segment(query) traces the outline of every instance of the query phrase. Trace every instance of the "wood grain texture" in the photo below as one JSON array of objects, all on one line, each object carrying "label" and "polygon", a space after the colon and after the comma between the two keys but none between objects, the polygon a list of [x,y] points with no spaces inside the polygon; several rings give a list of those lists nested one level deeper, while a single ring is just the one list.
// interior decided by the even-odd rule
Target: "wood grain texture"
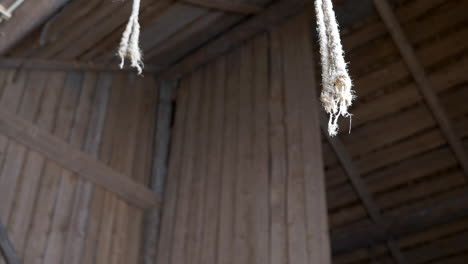
[{"label": "wood grain texture", "polygon": [[[0,178],[5,184],[1,186],[6,190],[0,208],[5,225],[14,245],[18,250],[18,258],[26,263],[92,263],[98,258],[105,263],[132,263],[138,259],[138,250],[141,238],[142,211],[139,207],[118,198],[116,194],[107,192],[93,182],[83,178],[62,164],[58,164],[49,156],[17,139],[1,135],[0,140],[1,153],[0,158]],[[100,166],[107,168],[106,175],[119,174],[125,181],[143,187],[142,183],[149,178],[151,150],[136,154],[139,145],[152,143],[152,139],[137,137],[151,134],[155,116],[154,109],[158,103],[154,90],[154,83],[141,78],[136,79],[124,74],[119,78],[108,73],[36,71],[14,71],[0,71],[1,98],[0,107],[6,114],[25,126],[19,129],[15,136],[32,131],[32,136],[44,135],[55,142],[41,142],[53,148],[60,143],[66,153],[50,152],[75,160],[76,156],[68,156],[71,150],[79,153]],[[117,95],[112,103],[108,103],[111,93]],[[110,87],[114,80],[122,85]],[[110,232],[105,232],[106,226],[110,226]],[[101,149],[105,149],[106,156],[101,154]],[[103,207],[106,202],[110,208]],[[3,117],[3,124],[8,121]]]},{"label": "wood grain texture", "polygon": [[[188,109],[185,125],[185,139],[174,138],[174,144],[184,144],[183,158],[171,160],[169,170],[177,171],[177,176],[168,180],[179,188],[168,187],[166,197],[169,208],[163,207],[163,216],[166,210],[172,215],[172,221],[163,221],[158,253],[162,263],[326,263],[330,263],[330,255],[326,216],[325,189],[317,106],[314,87],[310,87],[314,74],[311,40],[304,34],[309,28],[308,19],[303,17],[289,21],[273,32],[266,32],[245,43],[240,47],[181,79],[181,89],[176,101]],[[173,236],[166,234],[168,228],[172,230]]]},{"label": "wood grain texture", "polygon": [[2,40],[0,46],[0,54],[4,54],[14,45],[41,24],[62,6],[66,4],[70,0],[48,0],[44,1],[36,1],[26,2],[19,8],[15,12],[12,18],[6,23],[2,23],[0,27],[0,31],[2,34]]},{"label": "wood grain texture", "polygon": [[63,166],[100,185],[113,191],[118,193],[136,205],[142,207],[156,206],[158,202],[156,195],[143,187],[131,181],[124,176],[101,164],[80,151],[73,150],[63,141],[35,127],[21,119],[3,110],[1,113],[2,120],[1,127],[3,133],[19,141],[37,151],[56,161]]}]

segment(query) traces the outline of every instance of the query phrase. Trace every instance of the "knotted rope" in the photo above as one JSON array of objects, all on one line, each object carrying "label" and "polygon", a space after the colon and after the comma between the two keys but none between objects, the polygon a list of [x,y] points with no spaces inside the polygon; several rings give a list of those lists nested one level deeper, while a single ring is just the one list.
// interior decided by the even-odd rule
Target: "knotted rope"
[{"label": "knotted rope", "polygon": [[124,64],[126,58],[130,60],[131,66],[137,69],[139,75],[140,73],[141,75],[143,68],[142,56],[139,44],[140,27],[139,20],[140,0],[133,0],[132,12],[128,22],[122,36],[118,51],[118,55],[121,59],[120,68],[123,68]]},{"label": "knotted rope", "polygon": [[351,90],[352,82],[349,76],[344,58],[339,31],[331,0],[316,0],[315,5],[320,47],[322,70],[322,82],[323,88],[321,94],[321,101],[325,110],[329,115],[328,131],[330,136],[335,136],[338,132],[338,119],[340,116],[352,118],[348,112],[348,107],[351,105],[354,98],[354,92]]}]

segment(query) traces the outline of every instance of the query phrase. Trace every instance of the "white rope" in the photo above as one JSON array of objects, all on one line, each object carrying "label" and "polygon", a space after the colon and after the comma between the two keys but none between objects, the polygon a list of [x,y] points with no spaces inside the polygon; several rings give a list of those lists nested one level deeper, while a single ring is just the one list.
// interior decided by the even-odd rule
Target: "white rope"
[{"label": "white rope", "polygon": [[122,37],[119,47],[118,51],[118,55],[121,59],[120,68],[123,68],[124,64],[126,58],[130,60],[131,67],[137,68],[138,74],[142,74],[143,66],[141,51],[139,45],[140,26],[139,22],[139,18],[140,0],[133,0],[132,12]]},{"label": "white rope", "polygon": [[12,14],[17,8],[23,4],[24,0],[16,0],[10,7],[6,8],[2,5],[0,3],[0,23],[11,18]]},{"label": "white rope", "polygon": [[315,0],[316,17],[318,28],[322,69],[322,83],[323,87],[321,95],[321,102],[326,112],[330,115],[328,131],[330,136],[335,136],[338,132],[338,119],[340,116],[352,118],[348,112],[348,107],[351,105],[354,98],[354,93],[351,89],[352,83],[347,70],[347,66],[344,60],[344,54],[341,43],[339,31],[331,0]]}]

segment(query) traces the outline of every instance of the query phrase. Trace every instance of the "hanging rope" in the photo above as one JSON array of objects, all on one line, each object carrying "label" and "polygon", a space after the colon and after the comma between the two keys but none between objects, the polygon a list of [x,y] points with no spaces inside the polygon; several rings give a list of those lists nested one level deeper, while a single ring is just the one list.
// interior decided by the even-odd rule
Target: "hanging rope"
[{"label": "hanging rope", "polygon": [[121,59],[120,68],[123,68],[124,66],[125,59],[129,59],[132,67],[137,68],[138,74],[142,74],[143,66],[141,51],[139,45],[140,26],[139,22],[139,18],[140,0],[133,0],[132,12],[122,37],[119,47],[118,51],[118,55]]},{"label": "hanging rope", "polygon": [[329,115],[328,131],[330,136],[335,136],[338,132],[338,119],[340,116],[352,118],[348,112],[348,107],[351,105],[354,98],[354,92],[351,90],[352,82],[349,76],[344,58],[339,31],[331,0],[316,0],[315,5],[320,47],[322,70],[322,83],[323,87],[321,95],[321,101],[325,110]]}]

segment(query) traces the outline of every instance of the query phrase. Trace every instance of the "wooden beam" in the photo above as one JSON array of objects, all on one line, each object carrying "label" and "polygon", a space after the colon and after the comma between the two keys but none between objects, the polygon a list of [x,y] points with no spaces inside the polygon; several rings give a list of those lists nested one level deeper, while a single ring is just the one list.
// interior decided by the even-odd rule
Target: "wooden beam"
[{"label": "wooden beam", "polygon": [[461,166],[466,176],[468,177],[468,156],[463,146],[461,139],[455,132],[448,116],[437,95],[434,91],[425,71],[422,65],[417,57],[413,48],[406,37],[404,32],[393,11],[387,0],[374,0],[374,3],[380,16],[384,22],[400,52],[403,58],[414,78],[424,99],[441,129],[450,146]]},{"label": "wooden beam", "polygon": [[[113,64],[98,64],[90,62],[74,61],[45,60],[39,59],[32,59],[10,58],[0,58],[0,68],[9,69],[14,69],[18,68],[25,69],[37,70],[52,71],[87,71],[108,72],[125,71],[132,72],[136,72],[135,69],[126,67],[121,70],[117,63]],[[144,73],[155,73],[158,69],[151,67],[145,67],[143,70]]]},{"label": "wooden beam", "polygon": [[219,11],[247,15],[259,13],[264,9],[259,6],[253,4],[249,4],[240,2],[234,2],[231,0],[180,0],[184,3],[194,5],[200,7],[218,10]]},{"label": "wooden beam", "polygon": [[[382,216],[376,202],[361,176],[359,171],[354,165],[350,156],[342,142],[336,137],[328,137],[328,124],[327,119],[323,113],[321,119],[321,127],[324,134],[333,150],[336,154],[342,166],[349,178],[353,186],[364,205],[371,219],[377,224],[382,222],[383,220]],[[398,263],[402,264],[407,262],[401,250],[395,241],[388,236],[386,243],[391,253]]]},{"label": "wooden beam", "polygon": [[390,237],[397,238],[409,234],[421,231],[431,227],[448,223],[468,216],[468,193],[457,198],[439,203],[431,207],[422,209],[389,219],[384,220],[378,223],[360,228],[353,229],[344,231],[334,235],[332,239],[333,254],[341,254],[372,245],[384,242]]},{"label": "wooden beam", "polygon": [[244,23],[240,24],[218,38],[212,41],[196,51],[165,71],[161,73],[160,79],[176,79],[183,75],[188,73],[201,66],[237,46],[242,42],[271,27],[279,23],[289,17],[298,13],[303,10],[307,3],[307,1],[301,0],[283,0],[274,4],[259,14],[249,19]]},{"label": "wooden beam", "polygon": [[64,141],[44,131],[39,128],[2,108],[0,108],[0,133],[24,145],[29,148],[42,154],[55,162],[64,168],[71,171],[115,194],[124,199],[133,205],[142,208],[149,208],[159,205],[159,199],[157,195],[144,186],[135,182],[128,176],[117,172],[81,151],[75,149],[70,145]]},{"label": "wooden beam", "polygon": [[0,250],[3,255],[5,259],[7,264],[21,264],[21,263],[19,259],[9,238],[5,227],[1,222],[0,225]]},{"label": "wooden beam", "polygon": [[[157,112],[157,125],[154,137],[155,138],[153,155],[152,174],[150,185],[151,185],[151,190],[162,197],[168,168],[169,145],[171,132],[171,123],[173,112],[173,107],[172,102],[173,94],[177,87],[178,82],[174,80],[170,80],[168,81],[160,81],[159,86],[159,96]],[[154,208],[146,212],[144,227],[144,243],[142,248],[143,262],[145,264],[152,264],[156,263],[156,258],[157,244],[159,236],[160,218],[160,208]]]},{"label": "wooden beam", "polygon": [[14,45],[23,39],[28,34],[44,22],[55,12],[71,0],[42,0],[40,1],[25,1],[23,5],[15,11],[15,12],[9,20],[0,24],[0,40],[0,55],[4,54]]}]

